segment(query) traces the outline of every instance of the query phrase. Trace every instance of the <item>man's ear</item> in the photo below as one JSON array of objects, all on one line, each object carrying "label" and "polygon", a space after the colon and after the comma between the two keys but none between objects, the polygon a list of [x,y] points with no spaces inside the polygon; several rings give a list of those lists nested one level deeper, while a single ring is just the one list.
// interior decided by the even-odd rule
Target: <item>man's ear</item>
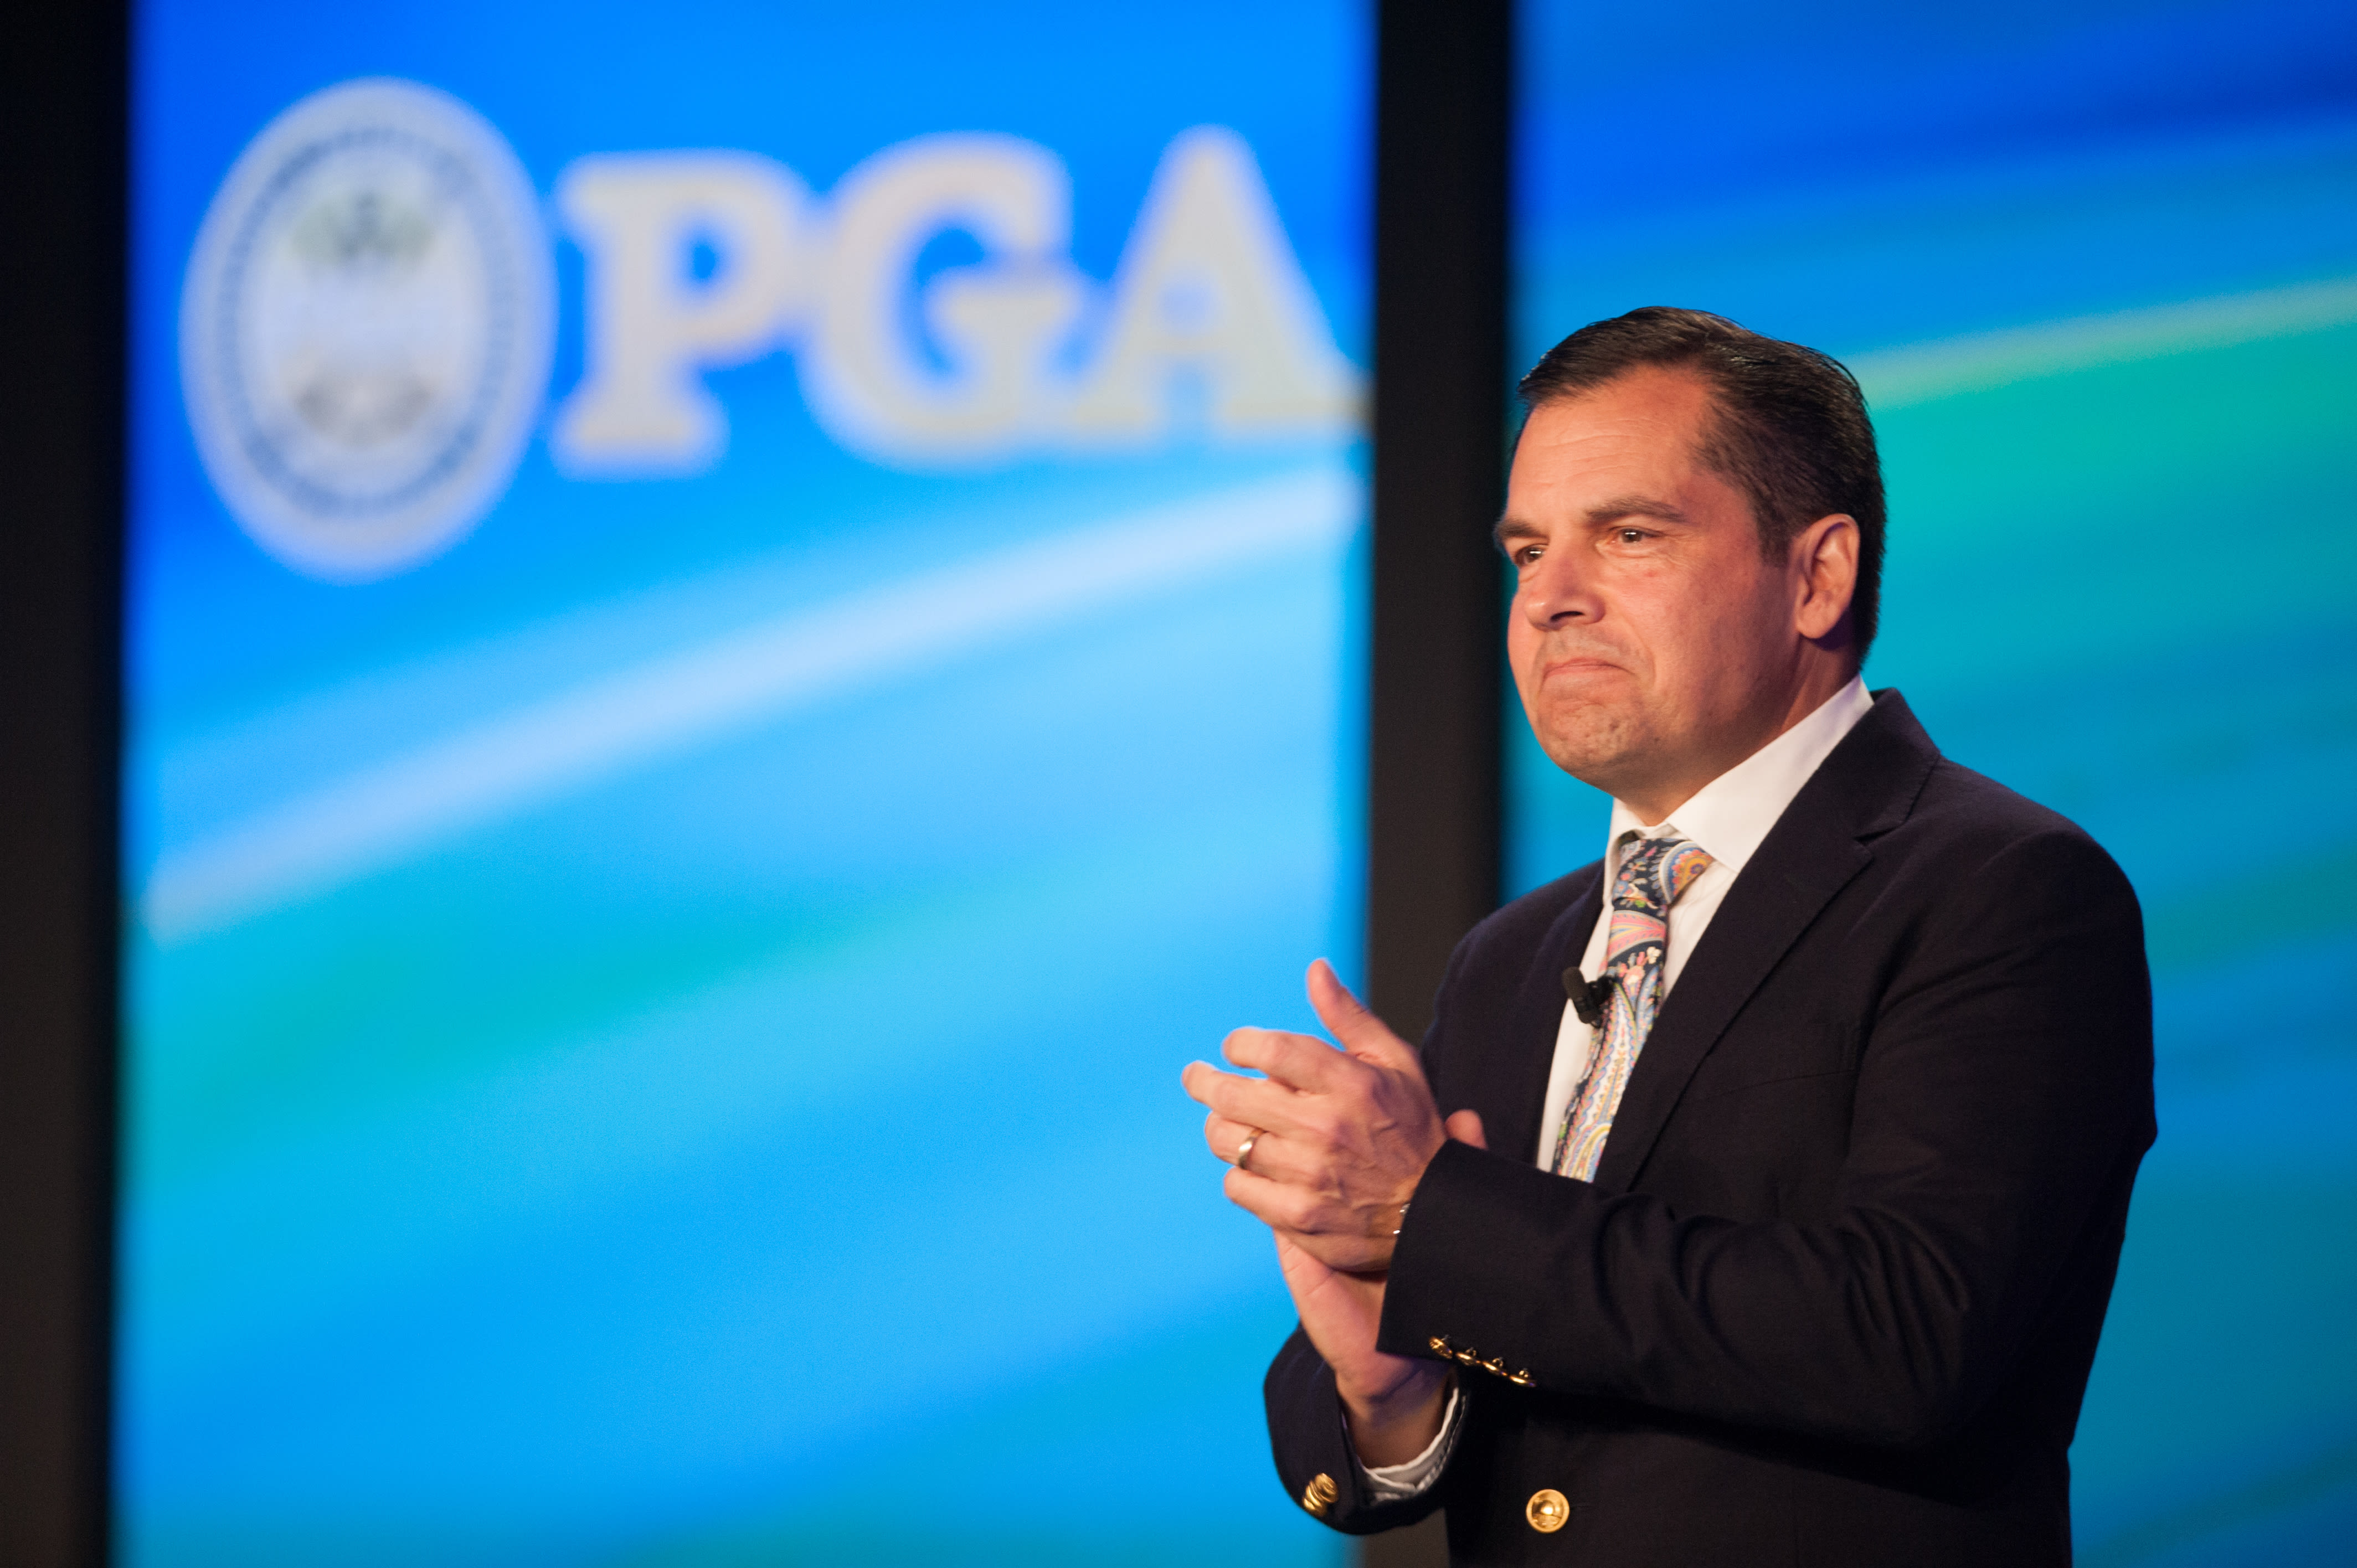
[{"label": "man's ear", "polygon": [[1792,560],[1796,577],[1795,629],[1803,637],[1819,643],[1835,637],[1846,618],[1857,584],[1859,541],[1858,526],[1849,514],[1830,514],[1810,524],[1794,539]]}]

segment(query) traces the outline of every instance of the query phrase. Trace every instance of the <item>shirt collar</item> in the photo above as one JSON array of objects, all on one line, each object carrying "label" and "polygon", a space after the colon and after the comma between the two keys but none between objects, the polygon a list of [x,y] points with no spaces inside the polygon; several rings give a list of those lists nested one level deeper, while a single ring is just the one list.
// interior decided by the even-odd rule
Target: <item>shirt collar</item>
[{"label": "shirt collar", "polygon": [[1625,834],[1649,838],[1674,834],[1690,840],[1732,874],[1740,872],[1795,796],[1847,733],[1874,705],[1859,675],[1816,709],[1740,763],[1711,781],[1652,829],[1645,827],[1631,810],[1617,799],[1612,803],[1604,883],[1608,898],[1619,868]]}]

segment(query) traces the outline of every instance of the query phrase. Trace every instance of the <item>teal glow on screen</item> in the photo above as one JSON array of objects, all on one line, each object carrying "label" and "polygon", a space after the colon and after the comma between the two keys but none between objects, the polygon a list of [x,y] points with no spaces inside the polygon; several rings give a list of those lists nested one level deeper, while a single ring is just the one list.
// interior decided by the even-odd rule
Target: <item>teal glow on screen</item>
[{"label": "teal glow on screen", "polygon": [[[1860,375],[1881,435],[1891,508],[1883,622],[1867,683],[1900,687],[1947,754],[2077,819],[2119,858],[2143,898],[2156,989],[2159,1141],[2144,1166],[2106,1333],[2072,1455],[2078,1560],[2093,1568],[2274,1568],[2348,1562],[2357,1532],[2357,920],[2347,895],[2357,850],[2357,512],[2347,475],[2357,433],[2357,13],[2321,5],[1670,5],[1628,9],[1538,0],[1523,15],[1515,357],[1524,364],[1577,325],[1647,303],[1700,306],[1842,356]],[[1510,725],[1509,883],[1522,892],[1601,854],[1605,803],[1548,766],[1518,720]]]},{"label": "teal glow on screen", "polygon": [[1226,1207],[1176,1074],[1239,1022],[1309,1024],[1298,976],[1318,953],[1357,967],[1369,38],[1355,5],[1203,5],[1153,15],[1086,6],[424,4],[364,8],[156,0],[137,9],[134,134],[125,1124],[117,1501],[121,1561],[137,1566],[1334,1562],[1341,1551],[1269,1478],[1257,1376],[1292,1320],[1261,1228]]}]

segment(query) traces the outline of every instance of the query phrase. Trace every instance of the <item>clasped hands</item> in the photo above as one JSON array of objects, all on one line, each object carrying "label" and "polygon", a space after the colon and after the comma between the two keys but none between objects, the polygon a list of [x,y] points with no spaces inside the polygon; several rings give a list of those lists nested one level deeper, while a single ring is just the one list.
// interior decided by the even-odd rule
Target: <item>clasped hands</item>
[{"label": "clasped hands", "polygon": [[[1438,1430],[1447,1372],[1432,1361],[1383,1355],[1374,1349],[1385,1280],[1403,1212],[1435,1153],[1451,1137],[1484,1147],[1480,1118],[1469,1110],[1442,1117],[1413,1049],[1352,995],[1322,959],[1311,966],[1307,982],[1312,1006],[1342,1048],[1310,1036],[1256,1028],[1236,1029],[1222,1044],[1227,1061],[1267,1075],[1254,1079],[1195,1061],[1182,1074],[1187,1093],[1209,1108],[1204,1134],[1211,1151],[1231,1165],[1223,1180],[1226,1197],[1269,1225],[1304,1330],[1335,1373],[1361,1458],[1370,1465],[1395,1464],[1415,1455]],[[1243,1167],[1234,1163],[1247,1138],[1253,1143]]]}]

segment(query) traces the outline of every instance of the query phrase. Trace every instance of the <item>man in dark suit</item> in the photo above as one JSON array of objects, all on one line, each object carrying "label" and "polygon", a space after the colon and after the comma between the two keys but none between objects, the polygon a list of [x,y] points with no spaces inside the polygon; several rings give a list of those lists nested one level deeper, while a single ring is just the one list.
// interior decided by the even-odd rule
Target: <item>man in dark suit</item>
[{"label": "man in dark suit", "polygon": [[[1232,1198],[1270,1223],[1302,1321],[1266,1379],[1279,1476],[1305,1509],[1351,1534],[1387,1530],[1444,1508],[1455,1563],[2043,1564],[2070,1559],[2067,1453],[2112,1283],[2135,1170],[2153,1135],[2148,989],[2136,897],[2109,857],[2072,824],[1943,757],[1895,691],[1867,694],[1858,671],[1874,629],[1883,505],[1872,431],[1854,381],[1832,360],[1696,312],[1649,308],[1575,332],[1532,371],[1500,541],[1518,572],[1508,651],[1533,728],[1556,763],[1615,797],[1607,855],[1485,919],[1453,956],[1420,1057],[1315,965],[1311,998],[1344,1048],[1280,1031],[1237,1030],[1225,1054],[1265,1079],[1189,1068]],[[2036,569],[2035,527],[1992,520],[1990,570]]]}]

